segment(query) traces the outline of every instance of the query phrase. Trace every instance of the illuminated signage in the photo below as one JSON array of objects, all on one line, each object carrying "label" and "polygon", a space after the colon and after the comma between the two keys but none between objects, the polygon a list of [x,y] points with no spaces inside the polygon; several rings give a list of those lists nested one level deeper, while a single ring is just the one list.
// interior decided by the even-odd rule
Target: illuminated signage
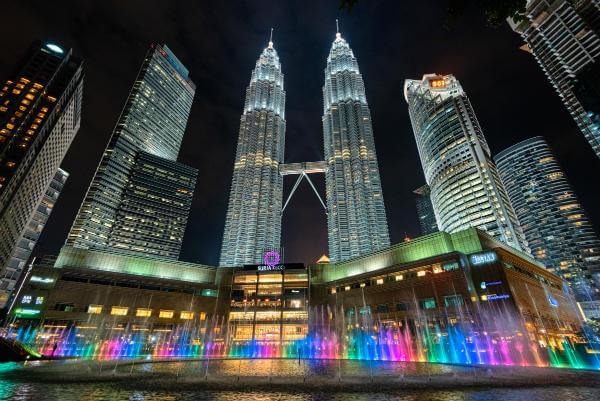
[{"label": "illuminated signage", "polygon": [[258,271],[277,271],[284,270],[284,266],[280,264],[281,260],[281,257],[279,252],[275,250],[271,250],[266,252],[263,256],[263,265],[258,265],[257,268]]},{"label": "illuminated signage", "polygon": [[501,281],[497,281],[489,282],[483,281],[482,283],[481,281],[480,287],[481,289],[485,289],[488,287],[492,286],[501,285],[502,283]]},{"label": "illuminated signage", "polygon": [[488,252],[470,255],[470,261],[472,265],[476,266],[493,263],[498,260],[497,259],[497,255],[494,251],[490,251]]},{"label": "illuminated signage", "polygon": [[493,295],[488,295],[487,298],[488,301],[493,300],[506,299],[510,298],[510,295],[504,294],[497,295],[495,294]]},{"label": "illuminated signage", "polygon": [[18,308],[14,310],[14,314],[19,317],[32,317],[40,314],[41,311],[36,309]]},{"label": "illuminated signage", "polygon": [[56,53],[62,54],[64,53],[63,49],[58,46],[54,44],[48,43],[50,44],[46,44],[46,47],[50,50]]},{"label": "illuminated signage", "polygon": [[31,282],[41,283],[45,284],[49,284],[54,282],[54,278],[35,276],[31,276],[30,281]]},{"label": "illuminated signage", "polygon": [[445,81],[442,79],[433,79],[429,81],[432,88],[444,88],[446,85]]},{"label": "illuminated signage", "polygon": [[556,308],[559,307],[559,303],[555,298],[550,295],[548,295],[548,301],[551,306]]}]

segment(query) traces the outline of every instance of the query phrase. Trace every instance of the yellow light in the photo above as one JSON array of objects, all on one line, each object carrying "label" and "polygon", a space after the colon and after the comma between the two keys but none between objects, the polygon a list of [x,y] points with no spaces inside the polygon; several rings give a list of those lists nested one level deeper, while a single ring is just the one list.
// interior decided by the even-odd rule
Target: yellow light
[{"label": "yellow light", "polygon": [[103,306],[101,305],[89,305],[87,311],[87,313],[92,314],[101,314],[102,312]]},{"label": "yellow light", "polygon": [[128,309],[128,307],[113,306],[111,309],[111,315],[123,316],[127,315]]},{"label": "yellow light", "polygon": [[164,318],[168,319],[173,318],[174,312],[173,310],[160,310],[159,314],[159,318]]},{"label": "yellow light", "polygon": [[142,308],[138,308],[136,311],[136,316],[139,317],[150,317],[152,313],[152,310],[150,309]]}]

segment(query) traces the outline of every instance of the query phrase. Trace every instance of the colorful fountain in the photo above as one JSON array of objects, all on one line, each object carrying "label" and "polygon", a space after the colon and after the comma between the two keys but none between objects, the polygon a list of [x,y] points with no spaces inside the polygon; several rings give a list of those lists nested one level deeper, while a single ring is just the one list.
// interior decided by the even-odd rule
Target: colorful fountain
[{"label": "colorful fountain", "polygon": [[98,359],[127,359],[136,358],[155,359],[180,358],[253,358],[335,359],[422,362],[469,365],[512,366],[512,365],[585,369],[600,369],[600,354],[587,342],[567,336],[561,337],[533,333],[515,319],[498,314],[487,320],[486,330],[478,329],[483,325],[465,319],[461,322],[450,323],[428,319],[394,322],[373,320],[370,314],[355,310],[332,311],[326,307],[312,308],[310,315],[309,333],[305,338],[289,341],[235,341],[227,335],[231,328],[222,317],[160,330],[141,329],[135,326],[113,327],[107,322],[95,326],[27,325],[6,330],[3,336],[16,340],[46,357]]}]

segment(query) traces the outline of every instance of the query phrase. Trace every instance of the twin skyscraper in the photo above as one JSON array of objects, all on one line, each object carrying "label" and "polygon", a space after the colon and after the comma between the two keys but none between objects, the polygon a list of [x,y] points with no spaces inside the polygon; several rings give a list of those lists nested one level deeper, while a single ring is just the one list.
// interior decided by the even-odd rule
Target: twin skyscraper
[{"label": "twin skyscraper", "polygon": [[302,163],[305,168],[291,169],[284,162],[285,130],[285,101],[284,78],[279,58],[271,40],[261,54],[252,73],[241,121],[231,189],[220,261],[220,266],[235,266],[261,262],[263,253],[266,249],[278,249],[280,245],[283,204],[283,177],[292,170],[303,175],[312,172],[324,172],[326,177],[326,202],[329,251],[332,263],[372,252],[389,246],[389,237],[369,108],[366,100],[364,84],[356,59],[349,45],[338,32],[330,50],[325,71],[323,126],[325,162]]}]

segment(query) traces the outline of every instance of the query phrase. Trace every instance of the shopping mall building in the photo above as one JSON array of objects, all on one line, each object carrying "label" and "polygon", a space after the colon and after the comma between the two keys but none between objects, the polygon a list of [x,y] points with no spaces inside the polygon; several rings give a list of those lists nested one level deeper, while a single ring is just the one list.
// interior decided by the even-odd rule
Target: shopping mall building
[{"label": "shopping mall building", "polygon": [[547,336],[568,336],[576,340],[584,319],[564,282],[530,257],[505,245],[476,229],[468,229],[454,234],[439,232],[401,243],[371,254],[336,264],[316,264],[272,263],[226,268],[219,268],[170,260],[64,247],[55,261],[34,263],[28,272],[10,312],[13,327],[34,323],[46,326],[117,330],[169,331],[179,325],[196,325],[215,328],[220,337],[232,341],[271,340],[296,340],[306,336],[311,327],[332,322],[360,322],[356,317],[365,316],[379,324],[409,327],[433,323],[442,328],[465,321],[488,328],[504,323],[503,317],[520,320],[533,340],[539,332]]}]

